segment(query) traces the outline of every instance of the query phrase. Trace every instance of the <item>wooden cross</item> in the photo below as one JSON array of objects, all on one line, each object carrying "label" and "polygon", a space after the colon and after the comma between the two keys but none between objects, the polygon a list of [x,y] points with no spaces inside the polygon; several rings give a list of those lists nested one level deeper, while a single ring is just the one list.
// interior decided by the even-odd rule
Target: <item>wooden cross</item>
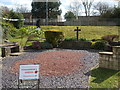
[{"label": "wooden cross", "polygon": [[78,40],[79,35],[78,32],[81,31],[81,29],[77,29],[79,28],[77,27],[78,28],[73,31],[78,31],[76,32],[77,42]]}]

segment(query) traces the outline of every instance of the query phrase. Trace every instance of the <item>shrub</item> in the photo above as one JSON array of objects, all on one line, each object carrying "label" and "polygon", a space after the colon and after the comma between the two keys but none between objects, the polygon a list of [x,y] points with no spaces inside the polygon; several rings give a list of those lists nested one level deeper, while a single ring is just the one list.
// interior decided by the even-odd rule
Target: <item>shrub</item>
[{"label": "shrub", "polygon": [[52,49],[53,48],[52,44],[51,44],[47,42],[42,42],[41,44],[41,48],[44,49]]},{"label": "shrub", "polygon": [[24,25],[24,21],[20,19],[23,19],[24,19],[23,15],[21,13],[17,13],[12,10],[11,10],[8,15],[8,18],[13,19],[19,19],[18,21],[10,21],[10,24],[11,22],[14,26],[15,27],[18,29],[22,27]]},{"label": "shrub", "polygon": [[63,41],[74,41],[76,39],[74,38],[67,38]]},{"label": "shrub", "polygon": [[41,49],[41,45],[39,41],[35,42],[32,43],[32,48],[35,49]]},{"label": "shrub", "polygon": [[105,41],[111,42],[115,39],[119,38],[119,35],[106,35],[101,37],[102,40],[107,40]]},{"label": "shrub", "polygon": [[81,38],[78,40],[83,41],[90,41],[85,38]]},{"label": "shrub", "polygon": [[45,35],[46,41],[52,44],[54,48],[55,47],[58,45],[59,41],[62,41],[64,37],[63,33],[59,31],[55,31],[49,30],[51,31],[45,31]]},{"label": "shrub", "polygon": [[[63,41],[76,41],[76,39],[74,38],[67,38]],[[90,41],[85,38],[80,38],[79,41]]]},{"label": "shrub", "polygon": [[2,25],[3,31],[3,39],[9,39],[11,37],[15,37],[16,29],[13,25],[7,22],[3,21],[4,22],[0,22],[1,27]]},{"label": "shrub", "polygon": [[96,42],[92,42],[92,44],[91,48],[99,50],[104,50],[106,46],[106,42],[102,41],[98,41]]}]

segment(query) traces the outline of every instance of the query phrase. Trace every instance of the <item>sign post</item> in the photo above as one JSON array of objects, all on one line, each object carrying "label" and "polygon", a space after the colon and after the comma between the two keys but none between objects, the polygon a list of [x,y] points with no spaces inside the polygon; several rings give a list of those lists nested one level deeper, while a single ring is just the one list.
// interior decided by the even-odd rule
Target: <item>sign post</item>
[{"label": "sign post", "polygon": [[21,81],[21,84],[23,80],[38,80],[38,90],[39,88],[39,80],[40,82],[39,77],[39,64],[32,64],[30,65],[20,65],[19,74],[18,83],[18,89],[20,85],[19,86],[20,82],[19,81]]}]

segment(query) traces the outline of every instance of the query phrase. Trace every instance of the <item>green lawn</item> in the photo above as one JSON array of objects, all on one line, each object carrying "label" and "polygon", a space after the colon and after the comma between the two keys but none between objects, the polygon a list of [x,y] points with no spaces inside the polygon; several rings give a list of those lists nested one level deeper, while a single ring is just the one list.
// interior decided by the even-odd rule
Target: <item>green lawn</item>
[{"label": "green lawn", "polygon": [[109,69],[101,68],[96,68],[92,70],[91,75],[90,82],[91,80],[90,85],[91,90],[93,88],[118,88],[119,87],[120,89],[120,79],[119,81],[120,77],[120,71],[113,70]]},{"label": "green lawn", "polygon": [[[102,37],[100,36],[114,34],[118,34],[118,27],[116,26],[78,26],[81,30],[79,33],[79,38],[85,38],[89,40],[94,39],[99,39]],[[76,32],[73,30],[76,29],[77,26],[42,26],[43,30],[45,31],[49,29],[57,29],[61,31],[65,34],[65,38],[75,38]]]},{"label": "green lawn", "polygon": [[[100,39],[101,37],[105,35],[116,34],[118,35],[119,30],[118,32],[118,26],[78,26],[81,30],[79,33],[79,38],[86,38],[88,40],[96,39]],[[63,32],[65,36],[65,38],[76,38],[76,32],[73,30],[76,29],[77,26],[41,26],[42,30],[45,31],[49,30],[50,29],[55,29],[59,30]],[[13,41],[20,41],[20,39],[12,38],[12,39],[9,40]],[[22,41],[23,46],[25,44],[23,43],[27,40],[26,39],[25,37]],[[41,38],[44,38],[44,35],[41,35]]]}]

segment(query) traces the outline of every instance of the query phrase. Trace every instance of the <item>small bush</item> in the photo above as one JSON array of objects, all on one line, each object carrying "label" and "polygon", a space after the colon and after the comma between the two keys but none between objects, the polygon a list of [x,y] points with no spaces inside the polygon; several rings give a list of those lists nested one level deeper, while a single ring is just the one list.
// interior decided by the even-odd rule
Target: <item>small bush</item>
[{"label": "small bush", "polygon": [[3,32],[3,37],[1,38],[6,39],[8,39],[12,37],[15,37],[16,29],[12,24],[4,21],[2,22],[0,22],[1,27],[2,26],[3,30],[2,34]]},{"label": "small bush", "polygon": [[109,41],[107,42],[112,42],[114,40],[119,38],[119,35],[104,35],[106,36],[102,36],[101,39],[104,40]]},{"label": "small bush", "polygon": [[37,42],[33,42],[32,44],[32,48],[35,49],[41,49],[41,44],[38,40]]},{"label": "small bush", "polygon": [[102,41],[98,41],[96,42],[92,42],[92,44],[91,48],[99,50],[104,50],[106,45],[106,42]]},{"label": "small bush", "polygon": [[11,10],[8,15],[8,18],[11,19],[19,19],[18,21],[10,21],[10,24],[11,22],[14,26],[15,27],[18,29],[22,27],[24,25],[24,21],[20,19],[22,19],[24,19],[23,15],[21,13],[17,13],[12,10]]},{"label": "small bush", "polygon": [[58,45],[59,41],[62,41],[64,38],[64,36],[62,32],[58,31],[54,31],[50,30],[52,31],[46,31],[45,34],[46,41],[52,44],[54,48],[55,47]]},{"label": "small bush", "polygon": [[42,42],[41,44],[41,48],[44,49],[52,49],[53,48],[52,44],[51,44],[47,42]]},{"label": "small bush", "polygon": [[64,41],[74,41],[76,39],[74,38],[68,38],[64,39]]},{"label": "small bush", "polygon": [[81,38],[78,40],[83,41],[90,41],[85,38]]},{"label": "small bush", "polygon": [[[77,39],[75,38],[67,38],[63,41],[75,41]],[[79,41],[90,41],[84,38],[80,38]]]}]

